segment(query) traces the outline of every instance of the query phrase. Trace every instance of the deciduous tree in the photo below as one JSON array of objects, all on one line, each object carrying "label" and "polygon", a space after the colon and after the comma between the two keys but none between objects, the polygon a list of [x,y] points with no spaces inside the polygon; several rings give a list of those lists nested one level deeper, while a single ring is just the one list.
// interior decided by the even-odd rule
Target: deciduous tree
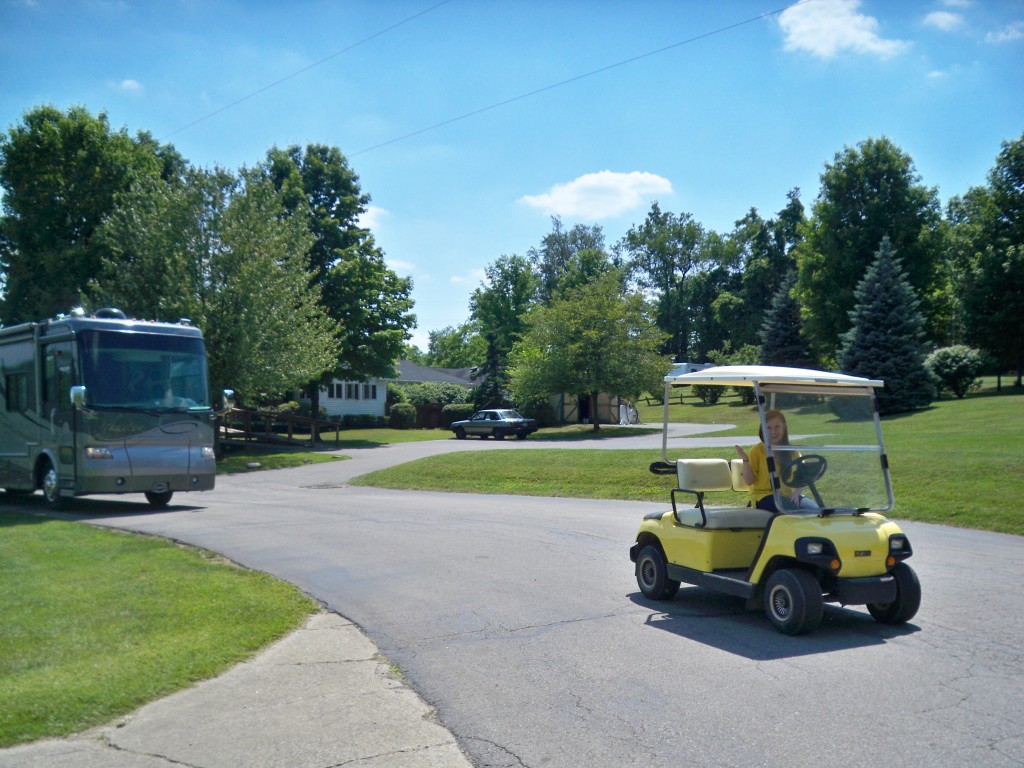
[{"label": "deciduous tree", "polygon": [[141,307],[147,317],[165,320],[186,317],[203,330],[208,350],[211,387],[216,391],[230,385],[249,402],[258,402],[308,382],[338,355],[334,326],[319,307],[317,290],[310,288],[307,255],[313,239],[301,216],[285,216],[281,197],[267,180],[252,172],[236,177],[223,171],[194,171],[184,179],[165,183],[149,179],[136,183],[98,233],[109,253],[90,291],[94,303]]},{"label": "deciduous tree", "polygon": [[[532,401],[562,392],[590,397],[591,413],[596,413],[596,396],[602,392],[634,399],[657,384],[668,371],[669,363],[658,351],[665,338],[649,315],[649,308],[640,293],[625,293],[623,274],[611,271],[587,285],[567,292],[564,297],[536,308],[530,317],[527,331],[514,348],[510,360],[510,383],[516,402]],[[594,418],[594,430],[601,428]]]},{"label": "deciduous tree", "polygon": [[[939,229],[939,207],[936,189],[923,186],[910,158],[887,138],[869,139],[838,153],[821,175],[821,189],[812,209],[812,215],[804,230],[806,239],[796,247],[798,270],[797,294],[805,315],[807,336],[819,358],[832,356],[839,345],[842,334],[850,327],[849,311],[854,307],[854,288],[862,280],[885,236],[902,260],[908,281],[920,297],[929,297],[943,244]],[[932,318],[932,307],[924,306],[925,318]]]},{"label": "deciduous tree", "polygon": [[368,230],[360,225],[359,220],[369,204],[371,197],[361,191],[358,177],[338,148],[314,143],[305,147],[274,148],[269,151],[262,169],[281,193],[286,209],[306,225],[314,239],[309,253],[310,284],[318,293],[320,304],[336,326],[341,339],[338,358],[330,363],[311,380],[310,392],[314,410],[319,406],[319,386],[333,379],[364,381],[371,377],[395,377],[394,364],[402,354],[411,328],[415,326],[411,279],[399,276],[387,266],[383,253]]},{"label": "deciduous tree", "polygon": [[64,112],[50,105],[28,111],[21,122],[0,135],[0,185],[3,189],[3,216],[0,222],[0,263],[5,289],[0,314],[0,320],[5,324],[51,317],[80,303],[88,280],[98,271],[102,257],[92,240],[96,228],[114,208],[119,195],[127,191],[134,181],[178,174],[185,164],[171,147],[162,147],[147,134],[130,137],[125,129],[112,130],[105,113],[93,116],[84,107],[73,107]]},{"label": "deciduous tree", "polygon": [[471,315],[486,343],[486,353],[478,374],[481,380],[475,395],[479,407],[497,406],[506,403],[508,387],[507,358],[514,345],[521,337],[526,325],[528,316],[534,305],[537,289],[537,278],[527,260],[519,255],[500,257],[485,269],[486,279],[473,293],[470,300]]}]

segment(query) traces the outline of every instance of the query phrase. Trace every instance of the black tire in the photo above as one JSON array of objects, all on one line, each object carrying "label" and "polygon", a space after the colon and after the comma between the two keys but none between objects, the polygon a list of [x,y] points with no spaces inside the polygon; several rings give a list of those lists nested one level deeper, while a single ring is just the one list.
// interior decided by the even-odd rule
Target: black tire
[{"label": "black tire", "polygon": [[800,569],[782,569],[772,574],[767,583],[764,596],[765,611],[770,621],[779,631],[789,635],[805,634],[815,629],[821,621],[824,603],[821,588],[816,578],[810,572]]},{"label": "black tire", "polygon": [[461,427],[457,427],[454,431],[456,438],[461,440],[466,438],[466,434],[465,430]]},{"label": "black tire", "polygon": [[163,508],[167,507],[173,495],[173,491],[167,490],[169,491],[157,492],[149,491],[145,492],[145,496],[149,504],[154,508]]},{"label": "black tire", "polygon": [[493,431],[493,437],[497,440],[504,440],[506,436],[505,430],[498,428]]},{"label": "black tire", "polygon": [[680,587],[680,582],[668,578],[666,560],[660,549],[653,545],[647,545],[640,552],[636,561],[636,577],[639,588],[645,597],[654,600],[668,600],[675,596]]},{"label": "black tire", "polygon": [[48,459],[43,466],[41,476],[41,485],[45,501],[51,510],[59,510],[65,508],[67,505],[65,498],[60,495],[59,482],[57,471],[52,462]]},{"label": "black tire", "polygon": [[916,614],[920,606],[921,596],[921,588],[917,575],[907,563],[898,563],[891,572],[896,581],[897,593],[896,599],[889,603],[879,604],[868,604],[867,608],[872,617],[879,623],[894,625],[907,622]]}]

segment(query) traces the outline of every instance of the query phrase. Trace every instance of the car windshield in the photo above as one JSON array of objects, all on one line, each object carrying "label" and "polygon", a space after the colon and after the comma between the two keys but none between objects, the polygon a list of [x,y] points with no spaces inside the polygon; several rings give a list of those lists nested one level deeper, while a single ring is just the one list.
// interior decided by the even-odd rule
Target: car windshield
[{"label": "car windshield", "polygon": [[[765,397],[764,412],[777,411],[783,413],[789,438],[771,446],[770,435],[765,443],[776,457],[782,481],[787,482],[786,474],[798,471],[792,463],[799,460],[805,465],[824,466],[824,474],[813,482],[813,489],[799,481],[789,484],[803,487],[802,493],[809,498],[817,494],[819,504],[830,509],[888,511],[892,506],[892,495],[872,393],[869,388],[846,389],[832,387],[761,385],[760,392]],[[805,471],[804,479],[814,471],[809,466]]]}]

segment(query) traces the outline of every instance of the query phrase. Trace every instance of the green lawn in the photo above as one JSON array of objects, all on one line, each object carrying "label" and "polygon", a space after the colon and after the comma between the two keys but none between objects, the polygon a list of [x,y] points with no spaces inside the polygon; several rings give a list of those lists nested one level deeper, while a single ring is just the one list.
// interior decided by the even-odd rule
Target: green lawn
[{"label": "green lawn", "polygon": [[238,568],[210,553],[158,539],[0,510],[0,747],[82,731],[130,712],[143,704],[216,675],[302,624],[317,605],[290,585],[263,574]]},{"label": "green lawn", "polygon": [[[1002,396],[988,390],[961,400],[941,400],[926,410],[883,420],[896,500],[893,517],[1024,535],[1024,519],[1017,493],[1024,479],[1024,395],[1006,387]],[[675,478],[650,474],[646,467],[660,457],[660,451],[574,451],[544,449],[513,452],[468,452],[430,458],[355,478],[352,483],[402,489],[642,500],[667,500]],[[738,398],[728,397],[716,406],[696,405],[671,405],[670,419],[709,424],[736,423],[737,427],[718,436],[757,434],[756,410],[739,404]],[[732,456],[715,448],[672,452],[673,457]],[[710,503],[735,503],[735,493],[709,494]],[[661,406],[652,406],[642,418],[660,418]]]}]

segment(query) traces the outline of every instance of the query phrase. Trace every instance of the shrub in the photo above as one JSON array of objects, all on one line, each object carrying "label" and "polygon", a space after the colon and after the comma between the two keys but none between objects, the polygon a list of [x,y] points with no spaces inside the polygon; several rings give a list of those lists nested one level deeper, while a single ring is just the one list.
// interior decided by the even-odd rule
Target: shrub
[{"label": "shrub", "polygon": [[342,417],[342,426],[346,429],[360,429],[383,428],[388,426],[389,421],[389,417],[371,414],[348,414]]},{"label": "shrub", "polygon": [[448,404],[443,407],[441,412],[443,421],[445,428],[449,428],[454,421],[468,419],[475,411],[475,406],[471,403],[459,403],[455,404]]},{"label": "shrub", "polygon": [[982,366],[982,354],[977,350],[964,345],[955,345],[935,350],[926,358],[925,365],[939,382],[940,391],[949,390],[960,400],[972,389],[980,387],[980,379],[976,378]]},{"label": "shrub", "polygon": [[439,404],[444,405],[456,403],[465,403],[471,401],[471,393],[469,389],[454,383],[430,382],[402,385],[407,399],[404,401],[417,405]]},{"label": "shrub", "polygon": [[716,385],[710,385],[696,384],[692,386],[692,394],[697,397],[706,405],[713,405],[717,404],[722,394],[723,387]]},{"label": "shrub", "polygon": [[392,428],[399,429],[411,429],[415,427],[417,415],[416,409],[414,405],[407,403],[397,403],[391,408],[390,424]]},{"label": "shrub", "polygon": [[406,393],[406,387],[392,382],[387,383],[386,404],[389,409],[394,405],[398,403],[404,403],[408,402],[408,396]]}]

